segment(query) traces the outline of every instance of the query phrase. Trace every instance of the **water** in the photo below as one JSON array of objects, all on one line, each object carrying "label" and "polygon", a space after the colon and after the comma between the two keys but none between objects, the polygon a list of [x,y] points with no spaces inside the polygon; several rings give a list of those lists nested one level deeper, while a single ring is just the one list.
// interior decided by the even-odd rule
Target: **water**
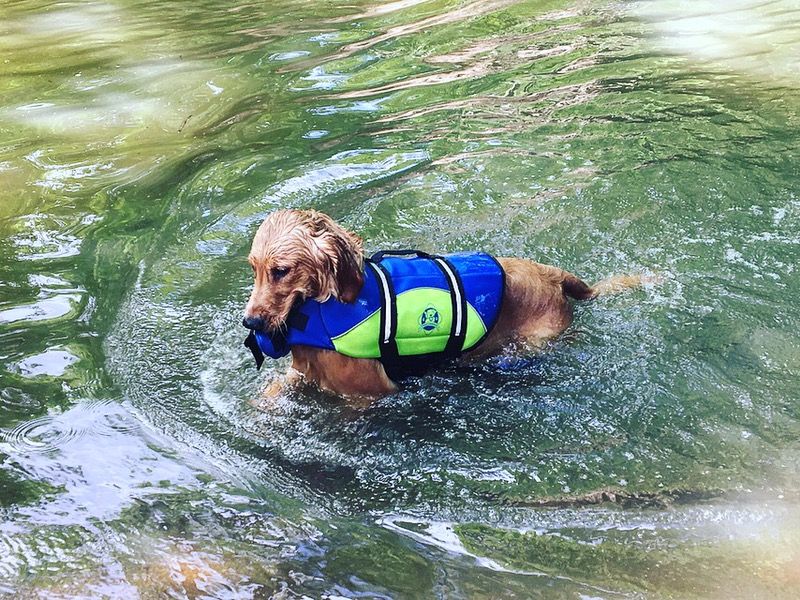
[{"label": "water", "polygon": [[[250,3],[243,0],[75,2],[24,0],[0,6],[0,585],[0,593],[15,597],[296,597],[795,598],[800,592],[800,437],[798,303],[800,72],[800,10],[792,0],[715,2],[491,1],[302,2]],[[573,328],[542,355],[508,372],[495,366],[455,367],[408,382],[403,392],[362,411],[311,391],[261,406],[257,390],[287,365],[274,363],[255,373],[238,324],[250,284],[245,258],[251,236],[265,213],[287,206],[323,209],[367,239],[368,249],[408,246],[440,251],[475,249],[529,257],[569,269],[591,282],[616,273],[648,273],[659,283],[578,307]]]}]

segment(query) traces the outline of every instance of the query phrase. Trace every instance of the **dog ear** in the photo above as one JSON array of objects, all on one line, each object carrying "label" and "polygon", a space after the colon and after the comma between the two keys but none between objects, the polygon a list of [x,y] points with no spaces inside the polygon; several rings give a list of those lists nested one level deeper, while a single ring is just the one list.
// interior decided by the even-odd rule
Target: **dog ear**
[{"label": "dog ear", "polygon": [[338,300],[348,303],[355,301],[363,285],[363,257],[362,240],[354,234],[341,228],[341,234],[334,236],[337,256],[336,277]]},{"label": "dog ear", "polygon": [[320,273],[318,300],[322,301],[332,296],[343,302],[353,302],[357,297],[363,284],[363,248],[361,238],[355,234],[346,230],[327,215],[314,211],[308,211],[312,229],[312,237],[321,255],[325,273]]}]

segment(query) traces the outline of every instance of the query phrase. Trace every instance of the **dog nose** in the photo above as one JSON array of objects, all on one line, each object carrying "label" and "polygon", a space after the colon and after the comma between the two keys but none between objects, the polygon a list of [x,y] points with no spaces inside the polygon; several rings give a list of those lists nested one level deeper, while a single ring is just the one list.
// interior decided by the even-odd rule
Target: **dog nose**
[{"label": "dog nose", "polygon": [[262,331],[265,329],[266,322],[262,318],[253,316],[247,317],[247,316],[243,319],[242,324],[245,328],[253,330]]}]

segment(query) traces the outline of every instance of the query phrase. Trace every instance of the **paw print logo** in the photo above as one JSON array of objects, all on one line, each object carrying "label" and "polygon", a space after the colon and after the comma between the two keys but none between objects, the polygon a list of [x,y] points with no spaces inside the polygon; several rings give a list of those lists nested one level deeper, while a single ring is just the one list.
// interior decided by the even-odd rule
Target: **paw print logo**
[{"label": "paw print logo", "polygon": [[437,309],[430,304],[421,314],[419,320],[420,327],[427,335],[438,329],[440,322],[440,315]]}]

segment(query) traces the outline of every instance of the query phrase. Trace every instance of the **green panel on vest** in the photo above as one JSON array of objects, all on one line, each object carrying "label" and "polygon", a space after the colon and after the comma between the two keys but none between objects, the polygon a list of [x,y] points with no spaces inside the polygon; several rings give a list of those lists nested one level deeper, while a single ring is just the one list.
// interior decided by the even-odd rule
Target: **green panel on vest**
[{"label": "green panel on vest", "polygon": [[443,351],[447,344],[449,337],[447,334],[442,336],[432,336],[424,338],[415,338],[397,339],[398,354],[401,356],[413,356],[434,353],[439,353]]},{"label": "green panel on vest", "polygon": [[[447,346],[453,318],[450,292],[436,288],[416,288],[400,294],[396,299],[398,322],[395,340],[399,356],[410,356],[443,352]],[[380,358],[379,340],[381,335],[380,326],[380,311],[376,311],[348,331],[331,340],[337,352],[356,358]],[[469,350],[486,334],[486,327],[476,310],[468,303],[467,308],[467,329],[462,350]]]},{"label": "green panel on vest", "polygon": [[435,288],[415,288],[398,295],[396,300],[398,321],[396,340],[398,355],[406,356],[441,352],[446,348],[453,319],[450,292]]},{"label": "green panel on vest", "polygon": [[462,349],[463,351],[467,351],[477,344],[487,332],[486,326],[480,316],[471,304],[467,303],[467,329]]},{"label": "green panel on vest", "polygon": [[380,358],[379,342],[380,332],[380,311],[375,311],[366,319],[356,325],[346,332],[336,337],[331,340],[336,351],[348,356],[359,358]]}]

